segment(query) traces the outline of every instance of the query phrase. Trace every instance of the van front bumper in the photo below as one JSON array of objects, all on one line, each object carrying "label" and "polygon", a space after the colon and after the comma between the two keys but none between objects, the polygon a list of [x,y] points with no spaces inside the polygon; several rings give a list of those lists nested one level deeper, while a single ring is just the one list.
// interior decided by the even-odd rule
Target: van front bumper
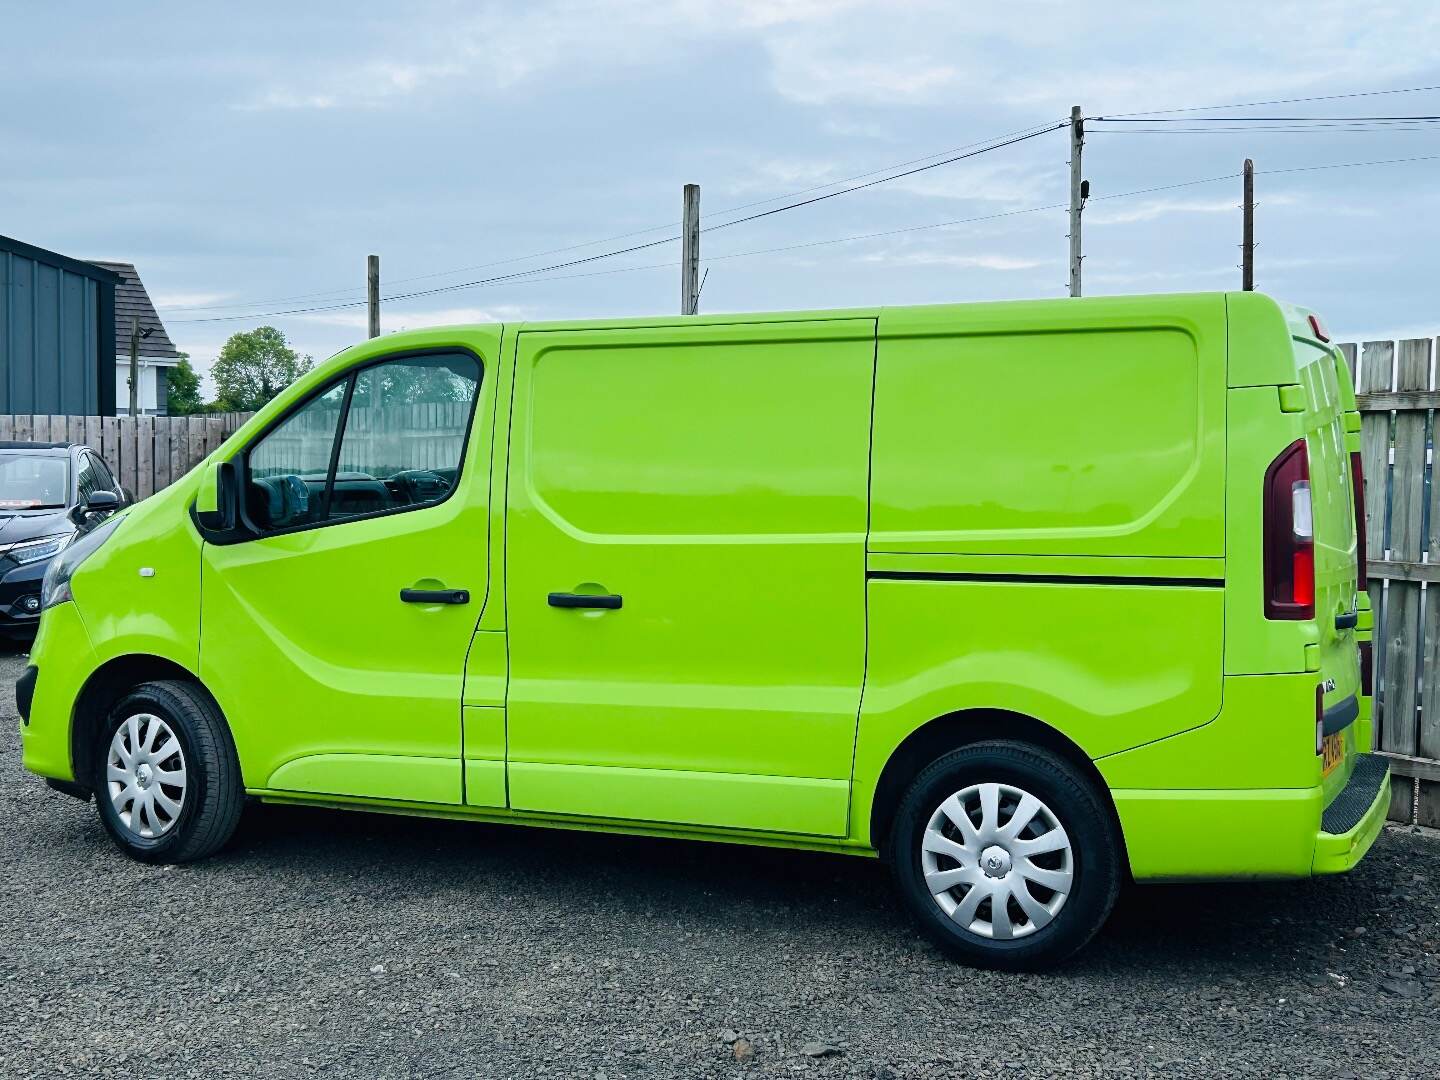
[{"label": "van front bumper", "polygon": [[[71,753],[71,725],[75,702],[86,681],[97,667],[97,657],[75,603],[67,601],[44,612],[36,642],[31,652],[31,666],[20,681],[27,682],[30,699],[20,723],[23,765],[28,770],[48,779],[72,782],[76,780]],[[17,697],[24,691],[17,686]]]},{"label": "van front bumper", "polygon": [[1121,823],[1133,876],[1138,881],[1234,880],[1304,877],[1348,871],[1361,861],[1384,826],[1390,797],[1388,764],[1375,755],[1358,755],[1346,785],[1327,802],[1323,788],[1210,790],[1113,789],[1112,794]]}]

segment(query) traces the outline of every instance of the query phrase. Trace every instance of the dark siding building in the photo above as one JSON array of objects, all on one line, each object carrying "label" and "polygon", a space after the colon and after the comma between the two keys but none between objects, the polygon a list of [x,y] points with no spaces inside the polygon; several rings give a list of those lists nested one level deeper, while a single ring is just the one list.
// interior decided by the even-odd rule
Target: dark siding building
[{"label": "dark siding building", "polygon": [[0,235],[0,413],[43,413],[81,415],[114,415],[116,398],[115,289],[122,279],[120,274]]}]

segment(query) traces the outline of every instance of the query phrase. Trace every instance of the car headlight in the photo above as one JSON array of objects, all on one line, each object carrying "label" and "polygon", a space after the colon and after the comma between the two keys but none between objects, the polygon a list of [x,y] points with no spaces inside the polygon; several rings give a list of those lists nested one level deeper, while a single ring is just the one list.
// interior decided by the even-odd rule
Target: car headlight
[{"label": "car headlight", "polygon": [[115,516],[86,533],[76,535],[51,562],[44,575],[41,588],[41,606],[43,610],[74,599],[70,585],[72,576],[81,563],[103,544],[123,520],[123,516]]},{"label": "car headlight", "polygon": [[75,536],[72,532],[43,537],[14,544],[5,550],[5,554],[18,563],[24,565],[44,560],[58,553]]}]

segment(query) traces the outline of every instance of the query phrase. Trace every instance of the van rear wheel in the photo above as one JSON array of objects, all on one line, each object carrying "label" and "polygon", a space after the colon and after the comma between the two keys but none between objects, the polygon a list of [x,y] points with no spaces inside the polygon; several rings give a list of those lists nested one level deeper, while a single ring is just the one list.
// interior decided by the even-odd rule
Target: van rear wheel
[{"label": "van rear wheel", "polygon": [[955,957],[973,965],[1008,970],[1034,970],[1058,964],[1083,946],[1100,929],[1114,904],[1122,876],[1119,842],[1111,821],[1092,785],[1064,760],[1038,747],[1010,741],[985,741],[952,750],[925,768],[906,791],[893,822],[888,850],[893,873],[908,908],[930,938]]},{"label": "van rear wheel", "polygon": [[91,781],[102,823],[117,846],[132,858],[149,863],[178,863],[202,858],[221,848],[236,830],[243,803],[243,789],[237,757],[227,726],[215,705],[193,685],[178,681],[156,681],[137,686],[117,704],[102,727],[94,755],[95,773]]}]

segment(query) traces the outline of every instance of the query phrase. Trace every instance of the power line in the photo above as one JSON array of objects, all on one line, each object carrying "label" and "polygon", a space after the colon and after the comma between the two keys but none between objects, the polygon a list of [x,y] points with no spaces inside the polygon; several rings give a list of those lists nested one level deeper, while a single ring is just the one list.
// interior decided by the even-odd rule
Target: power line
[{"label": "power line", "polygon": [[1181,113],[1214,111],[1224,109],[1235,109],[1320,101],[1342,100],[1409,93],[1430,92],[1440,90],[1440,85],[1423,86],[1319,95],[1220,105],[1180,107],[1154,110],[1109,114],[1111,118],[1157,116]]},{"label": "power line", "polygon": [[[1097,119],[1103,121],[1119,121],[1134,117],[1159,117],[1170,114],[1214,111],[1306,102],[1341,100],[1440,90],[1440,85],[1435,85],[1321,95],[1207,106],[1192,106],[1125,113],[1114,113]],[[490,262],[396,279],[392,285],[425,280],[565,253],[676,227],[675,223],[647,228]],[[984,143],[970,143],[953,149],[910,159],[904,162],[766,199],[737,205],[713,212],[713,216],[720,216],[861,179],[979,146]],[[165,311],[220,311],[312,299],[349,297],[361,291],[353,286],[336,289],[226,304],[167,306]],[[1045,124],[1038,128],[1021,128],[989,141],[1000,141],[1016,135],[1027,137],[1055,129]],[[1250,119],[1237,117],[1196,118],[1198,119],[1233,120]],[[195,319],[176,319],[175,322],[210,321]],[[540,266],[531,272],[540,273],[550,268]],[[1137,128],[1134,133],[1159,133]],[[265,317],[265,312],[241,317]],[[1209,133],[1215,129],[1209,129],[1186,133]],[[1325,118],[1295,118],[1301,121]],[[1118,134],[1122,132],[1111,130],[1106,134]],[[1398,127],[1392,130],[1412,130]]]},{"label": "power line", "polygon": [[1169,135],[1191,134],[1282,133],[1318,135],[1331,134],[1382,133],[1424,133],[1438,130],[1434,124],[1377,125],[1373,124],[1348,125],[1337,124],[1308,126],[1300,125],[1275,125],[1180,128],[1171,127],[1163,128],[1092,129],[1093,133],[1108,135],[1162,134]]},{"label": "power line", "polygon": [[[980,140],[798,190],[713,211],[705,216],[713,218],[879,175],[937,158],[947,158],[924,167],[831,194],[844,194],[956,161],[970,155],[962,153],[977,147],[999,148],[988,144],[1010,145],[1006,140],[1020,141],[1057,129],[1058,125],[1032,125],[984,140]],[[679,222],[640,229],[597,239],[488,262],[394,279],[389,284],[401,284],[496,267],[573,251],[678,227]],[[336,289],[228,304],[167,306],[165,311],[214,311],[252,307],[310,299],[350,296],[360,291],[353,286]],[[176,319],[171,321],[184,322],[201,320]],[[807,205],[815,199],[796,205]],[[542,272],[545,268],[538,268],[533,272]]]},{"label": "power line", "polygon": [[1264,174],[1273,175],[1291,173],[1298,173],[1369,166],[1378,166],[1440,160],[1440,154],[1356,162],[1336,163],[1268,170],[1256,170],[1257,175]]},{"label": "power line", "polygon": [[[1055,202],[1032,207],[860,234],[707,256],[707,262],[746,258],[848,243],[1003,219],[1065,208],[1068,202]],[[505,284],[522,284],[569,280],[662,269],[674,270],[673,261],[570,274],[547,274],[540,270],[524,274],[508,275],[428,292],[489,287]],[[1440,160],[1440,154],[1399,158],[1333,163],[1254,171],[1259,175],[1273,175],[1374,166],[1382,166]],[[1225,181],[1232,182],[1240,177],[1240,173],[1227,173],[1090,197],[1092,202],[1127,198]],[[358,307],[362,304],[338,304],[290,312],[277,312],[270,315],[305,314]],[[229,321],[216,319],[174,320],[178,322]],[[389,297],[403,300],[406,296]]]},{"label": "power line", "polygon": [[[711,232],[787,212],[963,160],[1015,144],[1059,128],[1063,122],[998,141],[992,141],[975,149],[887,176],[707,227],[701,232]],[[546,266],[488,278],[396,294],[383,298],[389,302],[417,298],[523,278],[628,254],[675,242],[679,236],[668,237]],[[240,321],[345,309],[365,305],[364,300],[342,302],[276,311],[172,320],[177,323]]]},{"label": "power line", "polygon": [[1131,118],[1125,114],[1113,117],[1101,116],[1087,118],[1087,122],[1101,122],[1139,124],[1143,123],[1166,124],[1225,122],[1316,122],[1339,121],[1353,122],[1396,121],[1431,121],[1440,120],[1440,115],[1431,114],[1394,116],[1252,116],[1185,118]]}]

